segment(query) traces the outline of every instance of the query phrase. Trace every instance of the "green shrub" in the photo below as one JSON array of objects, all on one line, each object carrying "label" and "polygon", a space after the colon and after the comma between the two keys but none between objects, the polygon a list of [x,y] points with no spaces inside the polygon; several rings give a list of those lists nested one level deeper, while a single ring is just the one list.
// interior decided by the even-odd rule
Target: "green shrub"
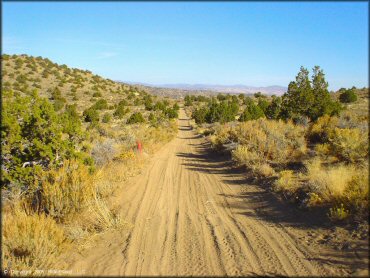
[{"label": "green shrub", "polygon": [[102,122],[105,123],[109,123],[110,122],[112,117],[111,116],[109,113],[105,113],[103,116]]},{"label": "green shrub", "polygon": [[106,100],[104,99],[100,99],[92,106],[97,110],[101,110],[108,109],[108,104]]},{"label": "green shrub", "polygon": [[262,109],[258,106],[252,102],[250,103],[249,103],[244,111],[241,115],[239,119],[239,121],[243,122],[251,120],[255,120],[264,117],[264,113]]},{"label": "green shrub", "polygon": [[178,118],[178,111],[176,109],[172,108],[167,108],[165,114],[169,119]]},{"label": "green shrub", "polygon": [[153,110],[153,103],[152,98],[148,97],[145,97],[144,102],[145,109],[149,111]]},{"label": "green shrub", "polygon": [[120,119],[124,118],[122,117],[129,112],[129,108],[124,107],[123,105],[119,105],[116,109],[113,114],[114,116],[115,117]]},{"label": "green shrub", "polygon": [[29,96],[24,97],[14,96],[9,92],[3,92],[2,129],[1,128],[2,142],[2,182],[6,185],[12,182],[19,183],[28,186],[34,181],[36,176],[42,169],[46,169],[58,165],[63,159],[67,159],[73,156],[75,152],[72,142],[66,140],[62,140],[63,128],[62,118],[56,113],[51,102],[47,99],[39,97],[36,91]]},{"label": "green shrub", "polygon": [[191,97],[192,96],[186,95],[184,99],[185,103],[184,105],[187,106],[191,106],[192,105],[192,101]]},{"label": "green shrub", "polygon": [[91,107],[87,109],[83,112],[83,114],[85,122],[88,122],[95,123],[99,122],[99,112],[95,109],[92,107]]},{"label": "green shrub", "polygon": [[198,109],[193,110],[192,117],[194,119],[197,124],[201,124],[206,122],[206,116],[208,111],[206,107],[202,107]]},{"label": "green shrub", "polygon": [[280,97],[274,97],[272,101],[268,106],[266,109],[265,114],[268,119],[278,119],[280,113],[282,100],[281,99]]},{"label": "green shrub", "polygon": [[238,104],[234,102],[223,101],[219,103],[215,102],[217,101],[212,101],[209,106],[208,109],[206,116],[206,120],[208,123],[219,122],[223,123],[235,120],[235,118],[238,112],[239,108]]},{"label": "green shrub", "polygon": [[340,94],[339,98],[342,103],[351,103],[357,101],[357,95],[354,90],[355,89],[344,89]]},{"label": "green shrub", "polygon": [[64,113],[62,115],[62,120],[63,132],[67,134],[68,134],[69,138],[70,141],[75,142],[80,142],[83,138],[82,124],[80,118],[80,117],[77,111],[77,106],[78,105],[75,104],[71,105],[66,105]]},{"label": "green shrub", "polygon": [[268,108],[270,103],[265,99],[261,97],[261,98],[258,99],[258,107],[262,110],[264,114],[266,113],[267,109]]},{"label": "green shrub", "polygon": [[59,111],[60,110],[64,107],[65,103],[65,102],[59,99],[58,99],[56,100],[55,100],[53,104],[54,108],[55,111]]},{"label": "green shrub", "polygon": [[127,124],[130,124],[141,123],[145,122],[145,120],[141,113],[140,112],[136,112],[132,114],[127,121]]},{"label": "green shrub", "polygon": [[99,92],[94,92],[92,96],[95,97],[102,97],[102,94]]}]

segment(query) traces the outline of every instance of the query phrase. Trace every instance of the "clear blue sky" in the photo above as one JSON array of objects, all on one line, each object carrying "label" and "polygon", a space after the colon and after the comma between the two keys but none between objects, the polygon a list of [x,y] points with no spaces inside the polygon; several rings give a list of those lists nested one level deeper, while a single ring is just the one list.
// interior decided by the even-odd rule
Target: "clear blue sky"
[{"label": "clear blue sky", "polygon": [[236,2],[232,3],[220,2],[184,2],[180,3],[168,2],[113,2],[65,3],[47,2],[15,3],[3,2],[3,53],[12,54],[26,54],[46,57],[57,63],[89,70],[114,80],[145,82],[155,84],[171,83],[240,84],[259,86],[274,85],[288,86],[289,81],[293,80],[301,65],[310,69],[315,65],[320,65],[324,70],[331,89],[356,86],[361,87],[368,86],[368,2],[330,2],[326,3],[312,2],[301,3],[295,2]]}]

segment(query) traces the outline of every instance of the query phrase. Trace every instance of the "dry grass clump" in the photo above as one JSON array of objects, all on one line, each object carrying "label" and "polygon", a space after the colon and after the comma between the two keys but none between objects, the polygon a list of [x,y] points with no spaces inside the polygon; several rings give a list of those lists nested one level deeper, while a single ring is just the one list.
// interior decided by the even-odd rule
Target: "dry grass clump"
[{"label": "dry grass clump", "polygon": [[329,140],[331,147],[331,152],[343,160],[353,162],[366,159],[368,156],[369,147],[368,146],[368,138],[367,133],[363,132],[359,129],[355,128],[354,129],[346,128],[345,129],[335,128],[333,135]]},{"label": "dry grass clump", "polygon": [[105,200],[97,195],[95,195],[93,200],[91,200],[87,210],[87,218],[85,218],[87,226],[93,227],[97,232],[101,232],[113,228],[119,228],[123,226],[126,222],[124,222],[122,216],[118,213],[117,209],[110,209]]},{"label": "dry grass clump", "polygon": [[137,128],[134,132],[136,137],[142,144],[143,150],[149,153],[153,153],[163,146],[163,144],[168,142],[176,136],[178,128],[177,124],[175,120],[165,121],[160,125],[158,126],[147,126],[143,125]]},{"label": "dry grass clump", "polygon": [[298,189],[300,185],[298,182],[297,178],[292,170],[284,170],[280,172],[279,173],[279,177],[275,182],[273,187],[275,191],[284,193],[287,192],[291,195]]},{"label": "dry grass clump", "polygon": [[338,125],[339,121],[337,117],[330,117],[329,115],[325,115],[321,117],[309,128],[308,134],[312,142],[326,142],[333,136],[334,128]]},{"label": "dry grass clump", "polygon": [[[90,174],[87,167],[77,161],[65,161],[63,166],[59,169],[46,172],[40,183],[40,187],[32,194],[9,194],[4,206],[3,239],[2,257],[5,267],[10,263],[10,269],[24,269],[28,271],[39,269],[46,269],[52,267],[57,261],[57,257],[63,252],[67,246],[77,246],[82,247],[95,236],[109,230],[120,229],[127,224],[119,213],[117,208],[112,208],[106,200],[110,196],[121,180],[116,180],[115,177],[126,170],[124,163],[113,163],[97,170],[94,174]],[[61,268],[59,262],[57,268]]]},{"label": "dry grass clump", "polygon": [[[272,184],[274,191],[282,193],[286,197],[308,207],[322,206],[329,207],[328,216],[333,220],[342,220],[350,216],[363,217],[368,211],[368,172],[366,160],[369,152],[368,141],[368,127],[363,125],[363,118],[348,111],[338,117],[324,116],[320,118],[308,128],[301,125],[296,125],[289,121],[287,122],[262,119],[235,124],[215,125],[211,128],[215,132],[209,136],[209,140],[215,149],[227,149],[227,145],[235,144],[236,148],[231,151],[233,160],[239,164],[244,165],[260,178],[276,177],[276,169],[280,169],[277,178]],[[314,152],[307,152],[307,138]],[[302,169],[301,162],[305,165]],[[305,173],[300,172],[305,168]]]},{"label": "dry grass clump", "polygon": [[366,167],[356,167],[353,165],[347,165],[343,164],[332,166],[334,165],[324,167],[319,159],[315,159],[306,163],[307,174],[306,175],[308,185],[310,193],[309,205],[313,206],[323,204],[332,204],[333,208],[331,213],[335,212],[344,214],[343,208],[338,210],[336,209],[342,206],[347,209],[352,213],[366,213],[368,206],[368,175]]},{"label": "dry grass clump", "polygon": [[304,127],[295,125],[291,122],[276,121],[272,121],[264,119],[258,119],[260,120],[246,122],[236,126],[231,133],[231,137],[237,138],[239,144],[246,146],[250,152],[253,152],[260,157],[262,161],[277,163],[286,163],[290,161],[294,161],[301,158],[306,153],[305,131]]},{"label": "dry grass clump", "polygon": [[227,127],[215,133],[211,142],[215,145],[221,145],[231,141],[237,142],[238,146],[232,152],[233,159],[242,165],[245,165],[256,173],[262,176],[273,176],[275,172],[271,164],[285,164],[289,162],[296,161],[306,154],[306,143],[304,138],[305,130],[302,126],[296,126],[290,122],[285,123],[281,121],[272,121],[264,119],[260,119],[255,121],[251,121],[239,124],[234,127]]},{"label": "dry grass clump", "polygon": [[20,270],[25,270],[34,271],[38,269],[48,269],[58,264],[58,268],[61,268],[61,264],[57,259],[60,254],[70,245],[66,237],[63,228],[52,219],[44,214],[33,214],[29,215],[23,210],[19,208],[10,213],[3,214],[2,241],[2,256],[3,268],[7,267],[11,269]]},{"label": "dry grass clump", "polygon": [[326,115],[318,119],[316,123],[312,125],[309,131],[309,137],[311,141],[322,143],[315,146],[315,149],[319,155],[329,155],[334,156],[343,161],[354,162],[364,160],[368,157],[369,150],[368,143],[369,145],[368,136],[368,124],[364,125],[362,121],[355,120],[353,117],[342,115],[339,119],[336,117],[330,117]]},{"label": "dry grass clump", "polygon": [[349,182],[357,172],[354,166],[339,165],[334,167],[326,168],[323,167],[321,161],[317,159],[313,160],[305,163],[307,169],[307,173],[308,183],[311,192],[318,194],[322,200],[328,202],[334,199],[339,199],[343,194]]},{"label": "dry grass clump", "polygon": [[60,169],[48,171],[45,176],[41,181],[41,189],[39,194],[33,195],[34,199],[33,202],[37,201],[37,206],[54,218],[61,220],[71,213],[75,213],[84,208],[93,196],[95,188],[92,177],[89,173],[88,168],[79,162],[77,161],[65,161],[63,166]]}]

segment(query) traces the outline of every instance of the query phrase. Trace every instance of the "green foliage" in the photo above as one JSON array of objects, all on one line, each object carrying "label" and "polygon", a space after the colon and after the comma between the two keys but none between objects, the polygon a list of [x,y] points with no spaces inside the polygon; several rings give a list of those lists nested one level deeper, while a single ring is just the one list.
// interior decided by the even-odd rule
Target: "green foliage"
[{"label": "green foliage", "polygon": [[341,221],[349,217],[349,211],[345,209],[344,205],[342,203],[339,207],[337,206],[330,208],[328,215],[329,218],[333,221]]},{"label": "green foliage", "polygon": [[164,114],[166,110],[166,106],[167,106],[165,102],[159,101],[154,105],[153,110],[157,111],[160,110],[161,110]]},{"label": "green foliage", "polygon": [[226,100],[226,96],[220,93],[217,95],[217,99],[220,101]]},{"label": "green foliage", "polygon": [[81,122],[80,117],[77,111],[77,106],[78,105],[75,104],[71,105],[66,105],[65,111],[62,115],[63,132],[69,135],[69,139],[74,142],[79,142],[82,138],[83,134],[82,130],[82,126]]},{"label": "green foliage", "polygon": [[280,113],[281,107],[281,102],[282,102],[280,97],[274,97],[272,101],[268,106],[266,109],[265,114],[268,119],[278,119]]},{"label": "green foliage", "polygon": [[263,96],[261,92],[258,92],[254,94],[254,97],[257,98],[266,97],[264,96]]},{"label": "green foliage", "polygon": [[54,108],[55,111],[59,111],[60,110],[64,107],[65,103],[65,102],[59,99],[58,99],[56,100],[55,100],[53,104]]},{"label": "green foliage", "polygon": [[176,111],[179,111],[180,107],[179,107],[178,103],[176,103],[173,105],[173,109]]},{"label": "green foliage", "polygon": [[186,95],[184,99],[185,103],[185,106],[191,106],[192,105],[192,101],[191,96],[187,95]]},{"label": "green foliage", "polygon": [[317,65],[313,69],[312,81],[309,78],[309,73],[307,69],[301,67],[300,71],[296,77],[296,81],[294,81],[289,84],[287,93],[283,95],[280,117],[286,119],[295,117],[299,115],[305,116],[315,121],[315,120],[324,115],[334,115],[338,114],[340,110],[340,106],[332,100],[328,90],[328,83],[326,82],[324,73]]},{"label": "green foliage", "polygon": [[200,95],[196,97],[196,101],[201,102],[206,102],[208,98],[205,96]]},{"label": "green foliage", "polygon": [[151,97],[150,96],[146,96],[144,99],[144,103],[145,109],[149,111],[153,110],[153,101]]},{"label": "green foliage", "polygon": [[102,97],[102,94],[99,92],[94,92],[92,96],[95,97]]},{"label": "green foliage", "polygon": [[87,109],[83,112],[83,114],[85,122],[88,122],[95,123],[99,122],[99,112],[93,107],[91,107]]},{"label": "green foliage", "polygon": [[355,89],[341,89],[340,92],[341,92],[339,97],[340,101],[340,102],[345,103],[351,103],[357,101],[357,95],[354,90]]},{"label": "green foliage", "polygon": [[116,109],[113,114],[114,117],[121,119],[123,118],[123,116],[129,112],[129,109],[124,106],[128,104],[126,100],[121,100],[118,105]]},{"label": "green foliage", "polygon": [[195,109],[192,116],[197,123],[201,123],[208,122],[208,123],[219,122],[223,123],[233,121],[239,110],[239,107],[237,102],[230,101],[226,101],[218,102],[215,100],[213,100],[208,107],[203,107],[199,109]]},{"label": "green foliage", "polygon": [[98,100],[97,100],[95,104],[94,103],[93,108],[97,110],[101,110],[108,109],[108,104],[106,100],[104,99],[100,99]]},{"label": "green foliage", "polygon": [[168,118],[172,119],[174,118],[178,118],[178,110],[177,110],[173,108],[167,108],[165,112],[165,114]]},{"label": "green foliage", "polygon": [[57,111],[61,110],[64,106],[66,102],[66,99],[63,97],[62,96],[60,91],[58,87],[57,87],[52,91],[51,96],[51,98],[50,99],[54,101],[53,104],[55,111]]},{"label": "green foliage", "polygon": [[243,99],[243,104],[248,106],[249,104],[254,103],[251,97],[246,97],[244,98]]},{"label": "green foliage", "polygon": [[240,116],[239,121],[243,122],[251,120],[255,120],[264,117],[264,113],[260,106],[254,104],[254,102],[252,102],[248,104],[244,111]]},{"label": "green foliage", "polygon": [[8,185],[11,183],[15,183],[27,186],[35,182],[37,174],[44,169],[59,165],[63,159],[67,159],[73,156],[75,152],[73,146],[73,142],[68,140],[62,140],[62,133],[70,131],[68,124],[62,122],[63,117],[58,116],[49,100],[42,98],[34,91],[30,96],[22,97],[13,95],[9,92],[3,92],[2,130],[1,128],[2,142],[2,180],[3,184]]},{"label": "green foliage", "polygon": [[111,116],[109,113],[105,113],[103,116],[102,121],[104,123],[109,123],[110,122],[112,117]]},{"label": "green foliage", "polygon": [[137,112],[133,113],[127,121],[127,124],[130,124],[141,123],[145,122],[145,120],[143,116],[140,112]]},{"label": "green foliage", "polygon": [[206,122],[206,117],[208,110],[206,107],[202,107],[198,109],[193,110],[192,117],[194,119],[197,124],[201,124]]},{"label": "green foliage", "polygon": [[258,101],[258,105],[264,113],[265,114],[270,103],[267,100],[263,98],[259,98]]},{"label": "green foliage", "polygon": [[134,104],[133,102],[134,106],[139,106],[141,104],[141,100],[139,98],[135,98],[134,100]]},{"label": "green foliage", "polygon": [[239,109],[238,105],[234,102],[229,102],[223,101],[219,103],[218,103],[214,101],[210,104],[209,109],[206,116],[206,120],[208,123],[219,122],[223,123],[235,120],[235,116],[237,115]]}]

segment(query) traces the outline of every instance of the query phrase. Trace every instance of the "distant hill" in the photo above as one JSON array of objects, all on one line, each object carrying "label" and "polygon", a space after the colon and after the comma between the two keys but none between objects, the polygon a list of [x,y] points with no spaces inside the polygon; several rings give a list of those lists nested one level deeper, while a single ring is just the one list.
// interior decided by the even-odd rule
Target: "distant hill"
[{"label": "distant hill", "polygon": [[[52,95],[55,90],[59,90],[64,103],[70,104],[75,103],[80,112],[94,104],[97,101],[101,99],[107,101],[108,105],[112,107],[117,104],[122,100],[126,100],[130,106],[138,108],[147,92],[139,89],[135,86],[127,84],[115,82],[97,75],[87,70],[82,70],[74,68],[70,68],[65,65],[59,65],[46,58],[23,55],[10,55],[4,54],[1,56],[2,62],[2,90],[11,90],[22,93],[36,89],[42,97],[52,99]],[[113,114],[113,108],[109,111]],[[144,105],[141,105],[142,110]]]},{"label": "distant hill", "polygon": [[180,90],[189,91],[196,91],[201,92],[208,91],[220,93],[239,94],[241,93],[246,94],[253,94],[257,92],[260,92],[264,94],[271,95],[281,95],[285,93],[288,87],[279,86],[277,85],[261,87],[250,86],[237,84],[238,85],[223,85],[201,84],[181,84],[183,83],[175,84],[169,84],[153,85],[146,83],[125,82],[127,83],[137,85],[141,85],[147,87],[163,88]]}]

